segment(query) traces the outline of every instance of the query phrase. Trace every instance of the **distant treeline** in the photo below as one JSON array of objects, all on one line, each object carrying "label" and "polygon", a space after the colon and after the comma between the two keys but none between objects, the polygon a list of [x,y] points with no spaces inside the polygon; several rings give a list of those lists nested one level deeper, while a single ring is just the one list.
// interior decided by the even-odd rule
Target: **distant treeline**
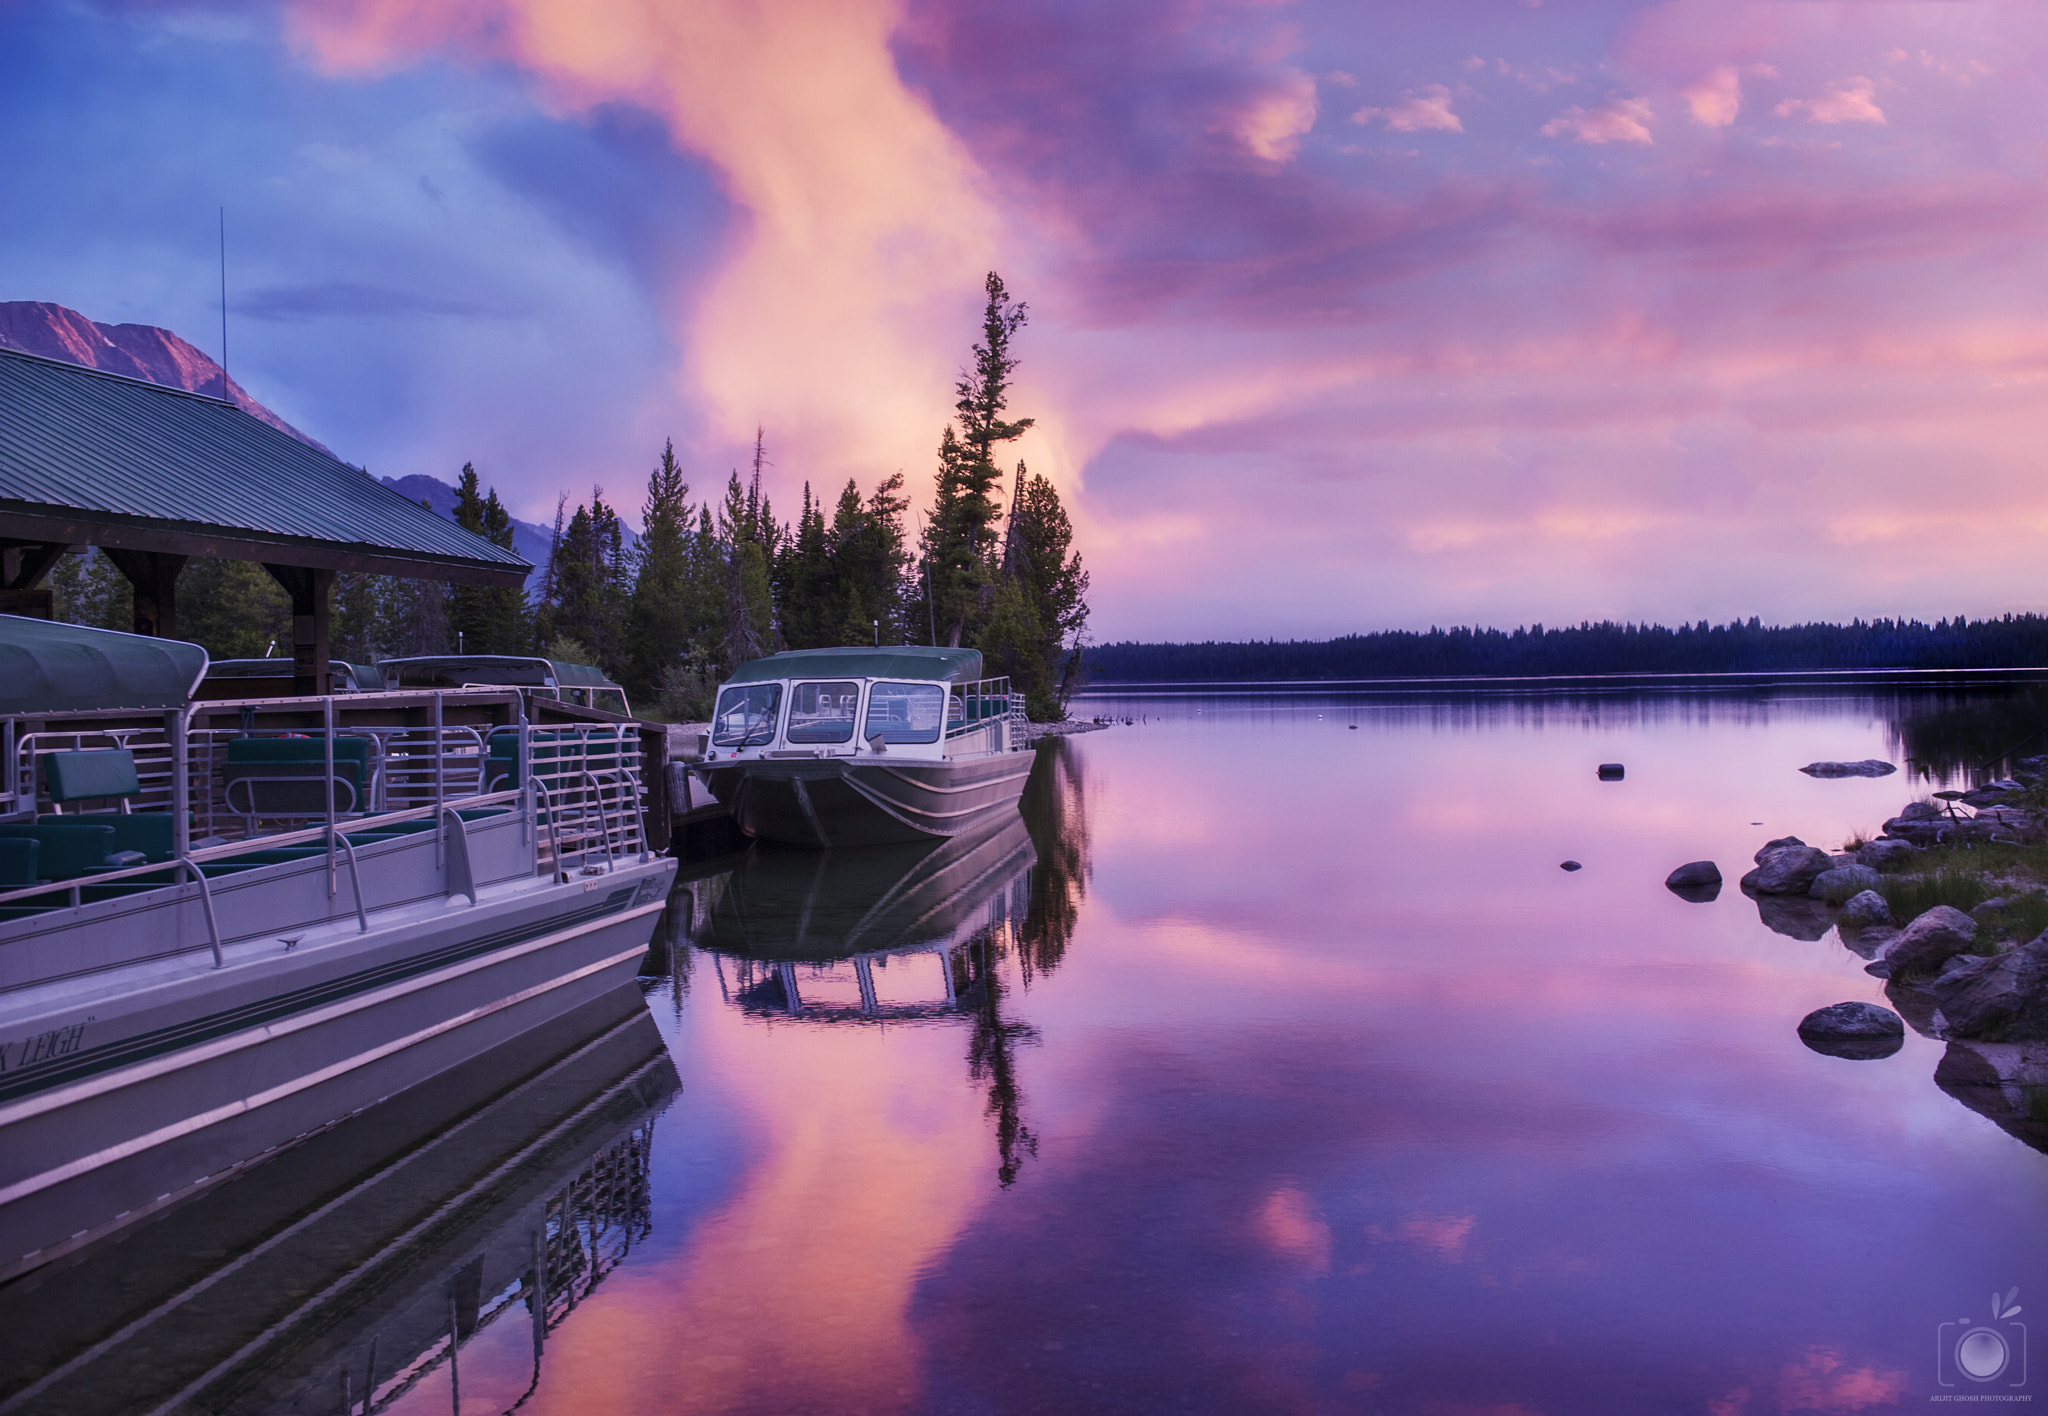
[{"label": "distant treeline", "polygon": [[1465,627],[1352,635],[1326,641],[1160,644],[1122,642],[1094,647],[1087,656],[1091,678],[1099,682],[1223,682],[1479,676],[1538,676],[1649,673],[1776,672],[1839,669],[1954,669],[2048,666],[2048,617],[2027,614],[1983,620],[1880,620],[1764,627],[1757,618],[1715,626],[1705,621],[1676,628],[1605,622],[1558,628],[1537,624],[1509,631]]}]

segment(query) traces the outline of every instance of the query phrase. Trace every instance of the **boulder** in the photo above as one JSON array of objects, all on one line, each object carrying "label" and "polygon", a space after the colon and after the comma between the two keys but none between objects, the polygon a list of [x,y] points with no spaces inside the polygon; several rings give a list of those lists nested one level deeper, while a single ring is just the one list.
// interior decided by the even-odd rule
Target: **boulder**
[{"label": "boulder", "polygon": [[1890,928],[1892,921],[1888,904],[1884,897],[1873,888],[1867,888],[1846,899],[1837,923],[1844,930],[1861,930],[1873,928]]},{"label": "boulder", "polygon": [[1924,820],[1936,818],[1943,814],[1942,809],[1931,802],[1912,802],[1903,808],[1896,819],[1905,821]]},{"label": "boulder", "polygon": [[1950,958],[1973,948],[1977,924],[1969,915],[1947,906],[1935,906],[1917,917],[1901,930],[1886,949],[1880,963],[1890,977],[1896,978],[1933,973]]},{"label": "boulder", "polygon": [[1845,851],[1829,853],[1832,870],[1848,866],[1861,864],[1854,852]]},{"label": "boulder", "polygon": [[1888,981],[1884,989],[1887,1000],[1915,1032],[1927,1037],[1939,1037],[1943,1035],[1938,1005],[1932,993],[1927,990],[1924,979]]},{"label": "boulder", "polygon": [[2010,798],[2025,790],[2019,782],[2006,780],[1984,785],[1962,795],[1960,799],[1963,804],[1976,808],[2003,806]]},{"label": "boulder", "polygon": [[1893,774],[1897,769],[1893,764],[1876,758],[1851,762],[1825,761],[1812,763],[1798,770],[1815,778],[1880,777]]},{"label": "boulder", "polygon": [[1582,864],[1574,860],[1566,860],[1560,864],[1560,868],[1567,872],[1575,872],[1583,868]]},{"label": "boulder", "polygon": [[1904,1024],[1897,1013],[1870,1003],[1849,1001],[1816,1010],[1805,1017],[1798,1026],[1799,1035],[1809,1048],[1826,1054],[1858,1060],[1867,1060],[1893,1055],[1903,1046]]},{"label": "boulder", "polygon": [[1939,1004],[1948,1037],[2003,1042],[2048,1039],[2048,933],[2029,943],[1995,956],[1969,959],[1937,976],[1927,987]]},{"label": "boulder", "polygon": [[1722,877],[1716,864],[1711,861],[1696,861],[1682,865],[1671,872],[1665,882],[1666,886],[1673,889],[1719,886],[1722,882]]},{"label": "boulder", "polygon": [[1787,845],[1769,853],[1759,865],[1759,873],[1755,888],[1758,894],[1803,895],[1807,893],[1816,878],[1831,866],[1827,853],[1816,848],[1799,845]]},{"label": "boulder", "polygon": [[1832,904],[1841,904],[1857,894],[1873,890],[1879,882],[1878,872],[1861,865],[1852,864],[1829,869],[1816,876],[1808,891],[1810,897],[1824,900]]},{"label": "boulder", "polygon": [[1599,764],[1597,771],[1598,779],[1602,781],[1616,781],[1623,780],[1625,775],[1625,764],[1613,763]]},{"label": "boulder", "polygon": [[1753,862],[1761,866],[1766,856],[1777,850],[1789,847],[1804,847],[1806,843],[1795,835],[1767,841],[1753,856]]},{"label": "boulder", "polygon": [[1856,854],[1859,863],[1879,872],[1892,872],[1906,868],[1921,849],[1907,840],[1886,838],[1869,842],[1860,848]]}]

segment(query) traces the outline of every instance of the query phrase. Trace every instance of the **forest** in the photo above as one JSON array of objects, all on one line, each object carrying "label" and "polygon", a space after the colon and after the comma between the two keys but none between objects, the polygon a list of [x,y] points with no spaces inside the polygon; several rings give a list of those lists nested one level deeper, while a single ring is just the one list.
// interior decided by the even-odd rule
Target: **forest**
[{"label": "forest", "polygon": [[[670,439],[648,478],[636,535],[598,487],[571,511],[566,496],[558,502],[550,551],[538,593],[368,575],[337,576],[330,636],[333,656],[353,663],[434,652],[530,653],[599,666],[626,687],[637,709],[684,721],[706,718],[717,686],[737,664],[781,650],[850,645],[944,644],[979,648],[989,676],[1008,675],[1035,720],[1062,718],[1078,681],[1089,578],[1072,546],[1072,524],[1053,485],[1018,461],[1006,479],[997,454],[1034,424],[1008,415],[1014,339],[1027,322],[1027,308],[990,272],[979,340],[955,390],[955,415],[941,434],[929,514],[913,537],[903,474],[815,494],[807,481],[794,522],[779,520],[763,487],[767,437],[758,429],[750,477],[732,468],[720,495],[695,501]],[[220,658],[265,657],[290,643],[290,602],[259,564],[193,558],[178,578],[176,631]],[[130,587],[104,556],[90,551],[63,559],[51,575],[58,619],[121,629],[131,626]],[[512,547],[513,517],[468,463],[457,478],[455,521],[500,546]]]},{"label": "forest", "polygon": [[1558,676],[1642,673],[1763,673],[1813,670],[2010,668],[2048,665],[2048,616],[2011,614],[1991,619],[1892,620],[1765,626],[1758,618],[1715,625],[1705,621],[1677,626],[1604,622],[1557,627],[1534,624],[1508,631],[1467,627],[1357,634],[1329,640],[1178,643],[1112,643],[1087,650],[1087,670],[1092,679],[1117,682],[1344,681],[1389,678]]}]

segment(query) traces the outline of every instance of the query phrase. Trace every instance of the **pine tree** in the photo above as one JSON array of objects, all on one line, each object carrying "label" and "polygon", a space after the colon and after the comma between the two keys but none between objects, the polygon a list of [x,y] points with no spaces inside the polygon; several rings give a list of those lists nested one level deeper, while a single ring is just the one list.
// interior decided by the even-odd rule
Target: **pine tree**
[{"label": "pine tree", "polygon": [[545,615],[549,636],[552,641],[573,640],[607,673],[615,677],[626,671],[623,624],[631,595],[623,526],[614,509],[603,502],[601,487],[594,487],[590,505],[577,507],[557,541],[549,568],[553,593]]},{"label": "pine tree", "polygon": [[[523,589],[459,585],[451,586],[448,598],[448,622],[460,648],[471,653],[505,654],[524,652],[530,643],[531,631]],[[512,549],[514,530],[511,517],[492,488],[487,496],[481,495],[480,480],[472,464],[465,463],[458,481],[455,523],[503,548]]]},{"label": "pine tree", "polygon": [[649,481],[628,620],[630,677],[624,681],[635,701],[655,699],[661,689],[663,671],[686,657],[702,627],[702,590],[696,570],[697,545],[688,487],[669,439]]},{"label": "pine tree", "polygon": [[802,505],[793,536],[787,539],[776,562],[775,591],[783,637],[789,648],[801,649],[825,647],[838,643],[837,624],[832,612],[836,580],[821,506],[813,501],[809,482],[804,483]]},{"label": "pine tree", "polygon": [[128,632],[133,630],[133,586],[97,547],[88,547],[83,555],[62,555],[49,573],[48,583],[53,593],[53,614],[57,621]]},{"label": "pine tree", "polygon": [[958,435],[950,423],[942,435],[932,521],[926,532],[924,550],[936,602],[939,631],[949,645],[969,644],[993,605],[998,551],[994,529],[1001,515],[1000,479],[993,449],[1030,429],[1034,419],[1006,419],[1010,375],[1019,362],[1009,354],[1010,342],[1027,321],[1027,305],[1012,302],[999,275],[992,271],[986,277],[982,341],[974,346],[974,368],[956,383]]},{"label": "pine tree", "polygon": [[1081,646],[1089,612],[1085,597],[1089,579],[1078,555],[1072,552],[1073,527],[1050,481],[1030,474],[1021,461],[1016,469],[1016,493],[1006,532],[999,603],[1001,638],[986,632],[981,646],[991,662],[991,671],[1010,674],[1014,690],[1026,694],[1029,716],[1041,721],[1064,718],[1068,698],[1078,685]]}]

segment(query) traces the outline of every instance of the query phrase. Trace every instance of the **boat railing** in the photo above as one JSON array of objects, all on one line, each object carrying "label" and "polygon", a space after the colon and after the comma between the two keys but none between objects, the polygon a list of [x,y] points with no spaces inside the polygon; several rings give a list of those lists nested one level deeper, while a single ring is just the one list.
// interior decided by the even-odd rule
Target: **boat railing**
[{"label": "boat railing", "polygon": [[997,750],[1019,747],[1025,743],[1025,696],[1012,692],[1008,675],[991,678],[952,685],[947,707],[946,740],[951,741],[988,729],[991,724],[1001,724],[1001,734],[996,743]]},{"label": "boat railing", "polygon": [[[540,874],[599,873],[626,859],[645,859],[641,739],[633,722],[531,725],[517,689],[488,689],[203,702],[169,714],[126,711],[51,713],[0,720],[6,794],[0,801],[0,820],[32,820],[38,812],[68,817],[63,804],[50,800],[42,762],[50,753],[118,749],[132,754],[140,787],[118,803],[119,812],[169,815],[172,827],[169,857],[0,891],[0,905],[78,906],[83,889],[171,873],[171,887],[198,880],[217,960],[221,943],[202,866],[259,848],[325,846],[330,900],[343,888],[344,866],[360,927],[368,929],[354,844],[343,834],[448,815],[459,824],[475,809],[502,807],[520,812]],[[235,741],[294,740],[290,748],[235,775],[227,772]],[[448,866],[445,832],[435,832],[437,863]],[[82,825],[101,812],[80,813]]]}]

